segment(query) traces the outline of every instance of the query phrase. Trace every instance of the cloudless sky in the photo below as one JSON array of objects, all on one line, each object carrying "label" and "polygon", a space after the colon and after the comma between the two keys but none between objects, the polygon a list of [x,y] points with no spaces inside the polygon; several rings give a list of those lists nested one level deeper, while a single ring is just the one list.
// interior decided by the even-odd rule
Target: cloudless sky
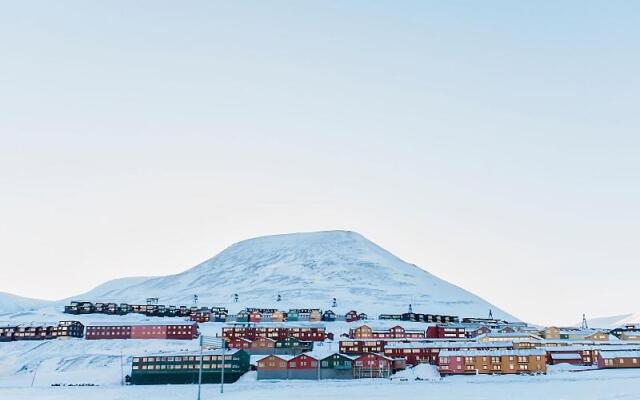
[{"label": "cloudless sky", "polygon": [[108,1],[6,1],[0,11],[0,291],[55,300],[77,294],[116,276],[176,274],[210,257],[235,241],[266,234],[333,229],[355,230],[400,257],[477,294],[521,318],[538,323],[575,323],[583,312],[592,317],[640,311],[638,298],[640,233],[640,4],[627,1],[443,1],[289,1]]}]

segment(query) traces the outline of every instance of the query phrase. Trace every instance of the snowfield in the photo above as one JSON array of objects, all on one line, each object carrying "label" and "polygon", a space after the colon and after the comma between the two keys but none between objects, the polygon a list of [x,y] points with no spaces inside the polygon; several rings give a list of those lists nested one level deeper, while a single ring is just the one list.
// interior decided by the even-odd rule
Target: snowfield
[{"label": "snowfield", "polygon": [[[603,370],[605,371],[564,372],[542,376],[529,377],[507,376],[449,377],[435,381],[366,380],[342,381],[296,381],[264,382],[255,380],[255,372],[250,372],[235,384],[225,385],[225,394],[219,394],[219,385],[203,385],[203,400],[216,398],[265,400],[278,399],[301,399],[309,400],[332,399],[428,399],[451,400],[467,399],[480,400],[517,399],[521,400],[558,399],[578,399],[582,400],[599,399],[640,399],[640,370]],[[70,398],[90,398],[94,400],[173,399],[177,400],[196,399],[197,385],[129,386],[107,385],[98,387],[18,387],[3,383],[0,387],[0,398],[4,400],[35,399],[66,400]]]}]

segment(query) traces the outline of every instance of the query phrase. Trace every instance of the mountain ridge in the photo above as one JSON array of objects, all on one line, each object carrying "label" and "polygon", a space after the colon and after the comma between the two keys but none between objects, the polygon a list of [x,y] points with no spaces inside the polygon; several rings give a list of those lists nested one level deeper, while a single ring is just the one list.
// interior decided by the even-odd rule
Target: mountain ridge
[{"label": "mountain ridge", "polygon": [[[150,297],[160,297],[160,304],[190,304],[194,294],[198,295],[201,304],[226,306],[232,311],[246,306],[282,308],[316,307],[341,311],[352,308],[369,313],[402,313],[412,304],[414,312],[435,313],[480,317],[487,316],[490,309],[496,317],[514,320],[518,319],[471,293],[439,278],[414,264],[408,263],[357,233],[350,231],[321,231],[263,236],[234,243],[215,256],[181,273],[166,276],[123,278],[106,282],[86,293],[72,298],[82,300],[139,303]],[[332,307],[333,297],[338,298],[338,307]],[[239,293],[240,301],[235,303],[232,296]],[[276,301],[279,294],[283,301]]]}]

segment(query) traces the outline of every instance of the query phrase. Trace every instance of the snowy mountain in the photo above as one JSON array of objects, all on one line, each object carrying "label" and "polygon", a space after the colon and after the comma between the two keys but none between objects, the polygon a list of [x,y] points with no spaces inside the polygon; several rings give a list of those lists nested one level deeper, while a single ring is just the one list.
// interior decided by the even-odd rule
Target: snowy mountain
[{"label": "snowy mountain", "polygon": [[33,310],[44,306],[49,303],[48,301],[28,298],[18,296],[3,292],[0,292],[0,314],[4,314],[25,311]]},{"label": "snowy mountain", "polygon": [[605,317],[594,318],[587,321],[590,327],[606,329],[613,329],[621,326],[627,324],[640,324],[640,312],[636,313],[624,314],[621,315]]},{"label": "snowy mountain", "polygon": [[[146,278],[127,278],[110,281],[84,294],[74,297],[78,300],[140,303],[149,297],[158,297],[161,304],[191,304],[194,294],[198,294],[200,304],[226,306],[233,312],[245,307],[302,308],[315,307],[343,312],[353,309],[373,314],[405,312],[411,303],[415,312],[450,314],[464,316],[485,317],[491,308],[495,317],[516,320],[514,317],[474,295],[398,258],[357,233],[344,231],[329,231],[268,236],[242,241],[229,247],[216,256],[182,273],[169,276]],[[239,303],[232,302],[235,292],[239,295]],[[339,307],[331,307],[334,296]],[[279,294],[283,301],[275,301]]]}]

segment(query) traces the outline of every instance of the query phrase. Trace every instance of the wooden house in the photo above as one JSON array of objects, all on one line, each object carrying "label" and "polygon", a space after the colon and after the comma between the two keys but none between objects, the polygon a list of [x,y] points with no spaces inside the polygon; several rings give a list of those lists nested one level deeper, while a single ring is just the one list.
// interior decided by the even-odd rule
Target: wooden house
[{"label": "wooden house", "polygon": [[297,379],[318,380],[320,377],[320,373],[319,360],[306,353],[304,353],[294,357],[287,361],[288,375],[288,379]]},{"label": "wooden house", "polygon": [[365,313],[359,313],[358,315],[358,319],[364,321],[364,320],[368,320],[368,315]]},{"label": "wooden house", "polygon": [[287,313],[287,320],[290,321],[299,321],[300,319],[300,315],[297,309],[290,309]]},{"label": "wooden house", "polygon": [[238,312],[236,318],[236,322],[249,322],[249,312],[245,311],[246,310],[242,310]]},{"label": "wooden house", "polygon": [[157,384],[193,384],[198,382],[200,366],[202,363],[202,383],[220,383],[222,379],[224,366],[224,383],[232,383],[249,370],[249,355],[242,350],[234,350],[226,350],[223,355],[222,350],[208,351],[201,354],[189,354],[181,353],[134,357],[132,365],[132,372],[129,379],[129,383],[142,385]]},{"label": "wooden house", "polygon": [[91,302],[85,301],[71,301],[69,305],[64,307],[64,312],[71,314],[89,314],[95,312],[95,307]]},{"label": "wooden house", "polygon": [[602,351],[598,353],[597,364],[599,369],[622,368],[640,368],[640,350],[631,351],[633,350],[629,350],[627,351]]},{"label": "wooden house", "polygon": [[353,368],[354,360],[358,357],[349,356],[342,354],[336,353],[325,357],[320,360],[320,379],[353,379]]},{"label": "wooden house", "polygon": [[275,379],[280,380],[289,379],[287,362],[294,357],[290,356],[284,355],[269,355],[258,360],[256,366],[258,380],[271,380]]},{"label": "wooden house", "polygon": [[311,309],[309,315],[309,321],[314,322],[318,322],[322,320],[322,314],[320,310],[318,309]]},{"label": "wooden house", "polygon": [[332,322],[336,321],[336,313],[331,310],[326,310],[323,314],[321,320],[324,321],[328,322]]},{"label": "wooden house", "polygon": [[345,314],[345,318],[346,322],[351,322],[358,321],[359,319],[358,314],[355,310],[351,310]]},{"label": "wooden house", "polygon": [[354,378],[388,378],[393,373],[394,361],[393,359],[382,354],[376,353],[366,353],[357,357],[354,361],[354,370],[353,368]]},{"label": "wooden house", "polygon": [[278,310],[276,310],[271,316],[271,321],[274,322],[283,322],[287,321],[287,315],[284,311]]},{"label": "wooden house", "polygon": [[259,337],[252,341],[249,353],[252,355],[273,354],[276,344],[276,340],[271,338],[263,337]]}]

